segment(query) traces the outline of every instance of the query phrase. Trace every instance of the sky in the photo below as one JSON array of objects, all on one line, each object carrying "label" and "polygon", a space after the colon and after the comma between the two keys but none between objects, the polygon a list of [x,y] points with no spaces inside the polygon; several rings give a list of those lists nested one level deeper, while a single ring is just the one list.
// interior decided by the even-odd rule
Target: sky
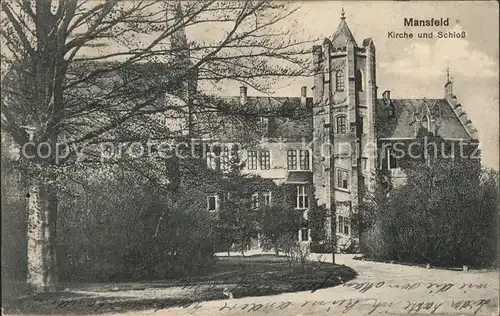
[{"label": "sky", "polygon": [[[294,18],[293,28],[297,36],[305,39],[311,37],[320,38],[331,37],[338,27],[342,6],[345,11],[346,21],[358,44],[365,38],[372,37],[376,48],[377,72],[377,85],[380,91],[391,90],[391,98],[443,98],[446,79],[446,68],[450,67],[450,74],[454,83],[454,93],[478,131],[484,165],[498,170],[499,162],[499,52],[498,48],[499,38],[499,4],[495,1],[480,2],[476,1],[417,1],[413,2],[353,1],[306,1],[291,3],[301,7]],[[305,78],[280,82],[275,89],[275,96],[300,96],[300,86],[312,87],[312,78]],[[451,25],[439,27],[404,27],[404,17],[418,19],[449,18]],[[434,32],[434,39],[388,39],[389,31],[404,32]],[[466,38],[435,38],[438,31],[466,32]],[[219,93],[227,95],[238,95],[238,87],[230,84],[220,87]],[[258,93],[249,89],[249,94]]]}]

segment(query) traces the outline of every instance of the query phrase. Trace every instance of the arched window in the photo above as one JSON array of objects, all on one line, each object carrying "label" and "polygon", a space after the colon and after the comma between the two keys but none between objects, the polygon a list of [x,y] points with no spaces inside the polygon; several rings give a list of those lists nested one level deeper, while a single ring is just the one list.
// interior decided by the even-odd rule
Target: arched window
[{"label": "arched window", "polygon": [[347,132],[347,127],[346,116],[342,115],[336,118],[336,133],[339,134],[346,134]]},{"label": "arched window", "polygon": [[345,84],[344,79],[344,74],[342,70],[338,70],[336,73],[336,90],[339,91],[344,91]]},{"label": "arched window", "polygon": [[362,74],[361,70],[358,69],[356,72],[356,82],[355,80],[356,91],[363,91],[363,81]]},{"label": "arched window", "polygon": [[426,129],[429,130],[430,130],[430,124],[429,119],[428,117],[424,115],[422,118],[421,122],[421,126]]}]

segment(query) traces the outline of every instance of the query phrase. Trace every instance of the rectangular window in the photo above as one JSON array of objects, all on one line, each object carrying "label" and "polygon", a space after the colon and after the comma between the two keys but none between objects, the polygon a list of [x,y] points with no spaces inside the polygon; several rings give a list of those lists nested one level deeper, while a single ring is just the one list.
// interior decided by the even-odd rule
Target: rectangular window
[{"label": "rectangular window", "polygon": [[224,171],[229,171],[230,163],[230,149],[228,146],[224,146],[222,151],[221,158],[221,170]]},{"label": "rectangular window", "polygon": [[269,192],[264,192],[263,197],[263,201],[264,205],[268,206],[271,205],[271,191],[267,191]]},{"label": "rectangular window", "polygon": [[307,150],[300,150],[300,169],[303,170],[308,170],[310,169],[309,156],[309,151]]},{"label": "rectangular window", "polygon": [[300,241],[309,241],[309,229],[307,228],[302,228],[300,231]]},{"label": "rectangular window", "polygon": [[259,206],[259,200],[258,193],[254,193],[253,195],[252,193],[251,200],[251,206],[253,209],[257,209]]},{"label": "rectangular window", "polygon": [[217,195],[212,195],[207,197],[207,207],[208,211],[217,211],[218,209],[218,199]]},{"label": "rectangular window", "polygon": [[217,160],[215,154],[216,153],[211,152],[207,152],[206,160],[207,162],[207,167],[212,170],[216,170],[217,168]]},{"label": "rectangular window", "polygon": [[341,115],[343,116],[338,116],[336,119],[336,130],[337,134],[346,134],[347,130],[347,127],[346,116]]},{"label": "rectangular window", "polygon": [[336,73],[336,90],[339,91],[343,91],[344,89],[345,84],[344,79],[344,74],[342,70],[338,70]]},{"label": "rectangular window", "polygon": [[348,218],[343,216],[338,216],[337,223],[337,232],[342,234],[349,235],[350,233],[350,224]]},{"label": "rectangular window", "polygon": [[260,166],[261,170],[269,170],[270,168],[270,151],[268,150],[261,150],[259,153]]},{"label": "rectangular window", "polygon": [[247,161],[248,169],[251,170],[256,170],[257,168],[257,159],[258,161],[257,155],[257,151],[248,151],[248,163]]},{"label": "rectangular window", "polygon": [[367,170],[367,166],[368,158],[364,157],[362,157],[362,172],[366,172]]},{"label": "rectangular window", "polygon": [[297,170],[297,151],[295,150],[288,150],[287,153],[287,164],[288,170]]},{"label": "rectangular window", "polygon": [[386,152],[384,153],[383,162],[383,169],[395,169],[399,168],[399,163],[397,157],[396,157],[394,152],[389,148],[386,148]]},{"label": "rectangular window", "polygon": [[230,192],[226,192],[226,193],[222,195],[222,202],[225,203],[229,202],[230,200],[231,195]]},{"label": "rectangular window", "polygon": [[269,119],[266,117],[261,117],[260,120],[260,124],[261,130],[264,135],[267,135],[269,131]]},{"label": "rectangular window", "polygon": [[297,203],[297,209],[307,209],[309,205],[307,204],[309,203],[308,196],[306,192],[306,190],[305,185],[297,185],[296,199]]},{"label": "rectangular window", "polygon": [[364,118],[365,117],[361,116],[359,118],[359,126],[360,134],[363,135],[365,134],[364,127]]},{"label": "rectangular window", "polygon": [[219,170],[221,162],[220,157],[221,159],[221,150],[220,146],[214,145],[206,145],[206,155],[207,167],[210,169],[215,170]]},{"label": "rectangular window", "polygon": [[343,169],[337,169],[337,187],[343,189],[348,189],[348,171]]},{"label": "rectangular window", "polygon": [[399,168],[399,164],[397,158],[395,157],[395,153],[390,153],[389,166],[390,169],[395,169]]}]

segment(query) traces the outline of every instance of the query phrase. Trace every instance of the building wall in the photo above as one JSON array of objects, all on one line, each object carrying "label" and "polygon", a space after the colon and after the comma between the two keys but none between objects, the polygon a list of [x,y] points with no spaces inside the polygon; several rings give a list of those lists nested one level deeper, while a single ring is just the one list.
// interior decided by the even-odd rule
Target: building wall
[{"label": "building wall", "polygon": [[[244,150],[241,153],[242,160],[246,164],[242,171],[242,174],[252,174],[261,176],[263,178],[270,179],[274,179],[277,184],[285,182],[288,175],[287,160],[287,150],[309,150],[309,170],[311,170],[312,162],[312,150],[308,147],[308,143],[304,142],[287,142],[283,143],[277,142],[266,142]],[[262,151],[263,150],[269,150],[270,156],[270,168],[266,170],[261,168],[259,163],[256,170],[249,169],[248,160],[248,150]],[[297,162],[299,165],[299,156]]]},{"label": "building wall", "polygon": [[[368,42],[367,46],[361,49],[352,41],[343,47],[332,47],[330,40],[326,39],[322,46],[313,46],[313,61],[316,71],[314,79],[314,98],[313,125],[314,147],[313,182],[318,203],[323,204],[329,209],[334,200],[336,204],[336,211],[338,216],[350,218],[359,201],[360,194],[360,182],[365,183],[367,188],[373,187],[376,159],[375,125],[374,118],[376,95],[375,60],[375,49],[372,42]],[[348,173],[348,188],[343,188],[338,186],[339,169]],[[337,119],[342,116],[346,118],[346,134],[337,134]],[[339,71],[343,71],[344,81],[344,88],[342,92],[337,89],[337,76]],[[348,239],[356,235],[351,232]]]}]

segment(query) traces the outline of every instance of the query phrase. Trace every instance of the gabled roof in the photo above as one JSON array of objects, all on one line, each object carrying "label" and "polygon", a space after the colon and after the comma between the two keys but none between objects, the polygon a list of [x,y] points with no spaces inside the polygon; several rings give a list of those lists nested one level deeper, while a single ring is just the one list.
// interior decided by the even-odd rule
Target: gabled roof
[{"label": "gabled roof", "polygon": [[[392,99],[389,101],[382,99],[378,99],[376,105],[376,128],[377,138],[414,138],[417,122],[415,118],[424,114],[433,113],[433,109],[435,105],[439,106],[440,112],[440,117],[435,119],[438,124],[437,134],[444,138],[455,139],[462,139],[467,141],[472,139],[453,110],[448,102],[444,99]],[[392,119],[388,115],[388,108],[392,105],[395,111],[395,115]]]}]

